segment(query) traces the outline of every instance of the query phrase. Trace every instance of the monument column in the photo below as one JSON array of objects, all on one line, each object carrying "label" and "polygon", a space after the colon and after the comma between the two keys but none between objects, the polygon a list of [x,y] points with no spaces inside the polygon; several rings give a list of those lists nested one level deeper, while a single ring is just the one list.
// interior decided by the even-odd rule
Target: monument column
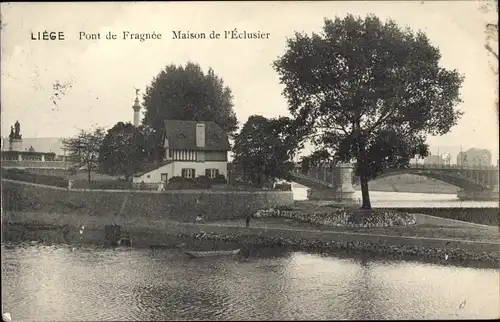
[{"label": "monument column", "polygon": [[134,104],[132,107],[133,107],[134,114],[133,121],[133,125],[136,127],[138,127],[140,122],[140,113],[141,108],[138,97],[139,89],[136,89],[136,96]]}]

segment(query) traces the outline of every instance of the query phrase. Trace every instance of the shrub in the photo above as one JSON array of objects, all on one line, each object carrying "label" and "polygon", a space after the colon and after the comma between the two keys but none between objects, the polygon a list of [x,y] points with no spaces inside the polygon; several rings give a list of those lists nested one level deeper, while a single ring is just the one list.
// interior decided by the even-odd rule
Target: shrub
[{"label": "shrub", "polygon": [[220,174],[216,177],[217,178],[212,179],[212,184],[226,184],[227,182],[227,180],[224,175]]},{"label": "shrub", "polygon": [[41,174],[33,173],[18,169],[2,169],[2,177],[8,179],[39,184],[59,187],[68,188],[68,180],[62,177],[56,176],[45,175]]},{"label": "shrub", "polygon": [[171,190],[194,189],[208,189],[212,188],[212,185],[217,184],[224,184],[227,182],[224,175],[220,175],[213,179],[204,176],[200,176],[193,179],[191,178],[185,178],[176,176],[169,179],[168,183],[165,188]]},{"label": "shrub", "polygon": [[178,176],[173,176],[175,177],[171,177],[168,181],[168,185],[169,184],[173,183],[172,184],[181,182],[185,182],[187,180],[192,180],[190,179],[185,178]]},{"label": "shrub", "polygon": [[198,186],[202,187],[206,189],[207,189],[211,188],[213,180],[210,178],[206,176],[198,176],[200,177],[196,177],[194,180]]},{"label": "shrub", "polygon": [[203,185],[203,179],[199,180],[188,178],[176,177],[172,177],[168,182],[168,183],[165,188],[171,190],[193,189],[206,189],[207,187]]}]

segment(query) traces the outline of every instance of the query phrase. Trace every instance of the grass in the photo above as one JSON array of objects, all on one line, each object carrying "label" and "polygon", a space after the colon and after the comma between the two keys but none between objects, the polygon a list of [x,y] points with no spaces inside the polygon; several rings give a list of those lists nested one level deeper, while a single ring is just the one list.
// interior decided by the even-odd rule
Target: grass
[{"label": "grass", "polygon": [[[465,227],[454,227],[434,225],[416,225],[403,227],[399,226],[386,228],[358,228],[334,227],[323,225],[317,225],[292,219],[270,217],[266,218],[255,218],[251,220],[250,227],[257,228],[270,228],[292,230],[302,230],[306,231],[311,230],[329,232],[341,232],[362,233],[378,235],[430,238],[441,238],[471,241],[500,243],[500,233],[498,228],[492,227],[475,226]],[[166,219],[150,219],[146,220],[119,216],[112,216],[105,218],[97,216],[85,215],[74,216],[67,214],[50,213],[16,212],[6,212],[1,215],[8,221],[19,222],[28,222],[44,224],[62,223],[74,226],[78,224],[84,223],[86,227],[93,228],[103,227],[113,221],[121,225],[136,227],[156,227],[167,233],[172,233],[183,227],[187,223],[181,223],[178,227],[178,222]],[[234,220],[225,220],[210,222],[206,224],[214,225],[222,227],[227,226],[232,226],[245,227],[245,219],[236,219]]]},{"label": "grass", "polygon": [[398,175],[377,179],[369,183],[369,189],[372,191],[397,192],[424,193],[453,194],[458,193],[459,188],[444,182],[431,178],[408,174],[401,174],[403,175]]},{"label": "grass", "polygon": [[[251,220],[251,227],[286,229],[309,230],[316,230],[328,232],[344,232],[363,233],[379,235],[431,238],[444,238],[483,242],[496,242],[500,243],[500,234],[498,228],[492,227],[473,226],[467,227],[454,227],[434,225],[397,226],[385,228],[358,228],[334,227],[323,225],[316,225],[291,219],[281,218],[256,218]],[[240,219],[236,220],[228,220],[213,222],[216,224],[245,226],[245,220]]]}]

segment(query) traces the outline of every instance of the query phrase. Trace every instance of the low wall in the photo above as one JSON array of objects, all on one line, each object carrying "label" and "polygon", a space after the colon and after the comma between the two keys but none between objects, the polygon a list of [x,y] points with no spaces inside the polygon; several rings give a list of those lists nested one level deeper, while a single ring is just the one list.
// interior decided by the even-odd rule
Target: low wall
[{"label": "low wall", "polygon": [[[467,260],[488,263],[493,267],[499,267],[499,244],[434,238],[420,238],[401,236],[391,236],[361,233],[354,233],[327,231],[301,230],[261,227],[222,226],[215,224],[197,224],[139,220],[130,218],[118,218],[122,235],[130,237],[134,247],[173,248],[180,248],[205,250],[216,249],[223,243],[235,243],[233,248],[254,246],[275,247],[292,247],[311,248],[323,251],[334,250],[359,251],[379,254],[386,258],[391,255],[402,256],[406,255],[439,260],[449,263],[445,255],[449,255],[449,260],[462,264]],[[60,243],[78,245],[87,244],[104,245],[104,225],[109,224],[106,218],[83,215],[80,223],[76,223],[75,216],[68,214],[7,213],[2,216],[2,242],[41,242],[45,244]],[[85,224],[84,232],[80,233],[78,226]]]},{"label": "low wall", "polygon": [[432,216],[463,221],[485,225],[498,226],[500,225],[500,213],[499,208],[489,208],[485,207],[477,208],[464,208],[457,207],[453,208],[389,208],[392,209],[396,209],[403,212],[418,213],[424,214]]},{"label": "low wall", "polygon": [[225,191],[195,190],[156,192],[142,191],[107,191],[103,190],[79,191],[60,189],[32,184],[2,180],[2,209],[25,212],[87,214],[93,216],[102,216],[107,217],[119,215],[124,217],[147,218],[158,218],[179,221],[194,221],[197,215],[203,214],[205,220],[219,220],[241,218],[245,216],[248,211],[253,212],[263,208],[293,205],[293,195],[291,191],[259,191],[255,192],[241,191]]}]

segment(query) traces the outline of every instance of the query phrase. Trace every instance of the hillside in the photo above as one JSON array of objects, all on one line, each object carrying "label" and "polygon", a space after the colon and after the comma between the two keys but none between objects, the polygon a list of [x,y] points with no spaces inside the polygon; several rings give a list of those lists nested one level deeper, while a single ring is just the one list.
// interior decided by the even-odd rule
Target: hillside
[{"label": "hillside", "polygon": [[[371,191],[403,192],[426,193],[431,193],[454,194],[458,192],[459,188],[444,182],[430,178],[408,174],[402,174],[378,179],[370,182],[369,187]],[[359,185],[355,187],[359,190]]]}]

